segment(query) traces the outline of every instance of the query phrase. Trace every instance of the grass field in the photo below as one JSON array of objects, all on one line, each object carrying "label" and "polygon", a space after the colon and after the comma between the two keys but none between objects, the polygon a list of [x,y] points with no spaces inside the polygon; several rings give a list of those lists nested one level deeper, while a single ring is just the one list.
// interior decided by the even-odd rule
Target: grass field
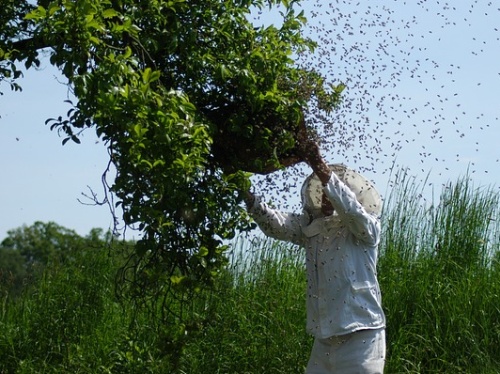
[{"label": "grass field", "polygon": [[[498,194],[489,188],[476,188],[465,178],[444,188],[437,202],[432,204],[423,200],[419,186],[403,174],[385,204],[383,219],[383,241],[380,247],[379,274],[387,320],[388,358],[385,373],[498,373],[500,362],[500,240]],[[135,313],[130,304],[119,303],[114,292],[114,276],[119,262],[105,250],[90,249],[84,252],[71,264],[49,266],[40,281],[21,297],[13,298],[5,291],[0,299],[0,373],[172,373],[172,355],[166,355],[161,336],[146,314]],[[305,332],[305,288],[304,257],[300,249],[268,240],[249,241],[240,237],[230,254],[231,262],[215,292],[193,303],[193,312],[206,316],[202,327],[186,344],[182,353],[175,352],[178,373],[303,373],[313,340]]]}]

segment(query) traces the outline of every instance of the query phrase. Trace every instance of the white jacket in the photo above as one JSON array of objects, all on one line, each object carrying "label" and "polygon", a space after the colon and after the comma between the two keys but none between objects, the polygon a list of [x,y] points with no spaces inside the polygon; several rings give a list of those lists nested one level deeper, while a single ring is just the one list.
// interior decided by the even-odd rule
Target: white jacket
[{"label": "white jacket", "polygon": [[332,177],[323,190],[331,202],[335,210],[334,215],[315,219],[310,223],[309,214],[291,214],[272,209],[257,197],[249,212],[265,234],[276,239],[288,241],[306,248],[307,290],[307,330],[316,337],[323,338],[347,334],[361,329],[376,329],[385,327],[385,318],[381,303],[381,297],[376,270],[380,232],[380,223],[377,217],[368,213],[356,199],[356,195],[332,172]]}]

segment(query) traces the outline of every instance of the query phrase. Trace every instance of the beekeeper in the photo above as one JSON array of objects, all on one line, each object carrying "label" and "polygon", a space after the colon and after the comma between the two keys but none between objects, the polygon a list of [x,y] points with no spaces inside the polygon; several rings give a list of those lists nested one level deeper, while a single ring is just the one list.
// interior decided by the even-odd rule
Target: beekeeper
[{"label": "beekeeper", "polygon": [[271,208],[258,197],[249,192],[246,200],[248,211],[265,234],[276,239],[288,241],[306,248],[307,289],[307,329],[315,338],[306,373],[311,374],[339,373],[343,374],[358,373],[374,374],[383,372],[385,361],[385,318],[381,303],[381,297],[376,268],[381,228],[378,216],[381,211],[381,199],[373,185],[361,175],[340,164],[326,165],[315,142],[311,143],[305,160],[315,172],[306,179],[301,190],[303,207],[302,213],[284,213]]}]

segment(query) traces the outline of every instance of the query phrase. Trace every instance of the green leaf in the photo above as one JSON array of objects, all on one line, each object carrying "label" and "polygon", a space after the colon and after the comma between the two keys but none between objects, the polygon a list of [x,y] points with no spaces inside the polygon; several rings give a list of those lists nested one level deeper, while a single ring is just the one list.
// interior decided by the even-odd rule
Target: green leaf
[{"label": "green leaf", "polygon": [[148,68],[145,69],[142,74],[142,79],[144,83],[149,83],[151,78],[152,69],[148,67]]},{"label": "green leaf", "polygon": [[153,164],[153,168],[157,166],[163,166],[165,165],[165,161],[161,160],[156,160]]},{"label": "green leaf", "polygon": [[143,128],[141,124],[135,124],[133,128],[135,133],[137,136],[142,138],[143,136],[148,130],[147,128]]},{"label": "green leaf", "polygon": [[143,159],[141,159],[140,162],[140,164],[142,164],[146,166],[150,169],[153,167],[152,163],[150,161]]},{"label": "green leaf", "polygon": [[87,28],[92,29],[98,30],[102,30],[103,28],[103,27],[96,19],[92,19],[86,23]]},{"label": "green leaf", "polygon": [[61,7],[54,3],[51,3],[49,7],[49,8],[48,12],[49,16],[53,16],[56,12],[61,10]]},{"label": "green leaf", "polygon": [[226,80],[233,77],[233,75],[229,69],[224,65],[220,65],[220,75],[223,80]]},{"label": "green leaf", "polygon": [[170,278],[171,283],[175,285],[179,285],[187,278],[184,276],[172,275]]},{"label": "green leaf", "polygon": [[209,249],[205,246],[201,246],[198,251],[197,256],[200,257],[206,257],[209,253]]},{"label": "green leaf", "polygon": [[46,17],[47,13],[46,9],[42,6],[38,6],[38,7],[29,13],[24,17],[27,20],[38,20]]},{"label": "green leaf", "polygon": [[150,68],[149,67],[145,69],[142,74],[142,79],[145,84],[149,84],[153,82],[158,80],[160,77],[160,72],[156,70],[154,71]]},{"label": "green leaf", "polygon": [[124,60],[125,59],[131,58],[129,57],[132,56],[132,50],[128,45],[126,48],[125,46],[125,51],[122,56],[123,56]]},{"label": "green leaf", "polygon": [[94,36],[90,36],[89,41],[90,41],[94,44],[96,44],[96,45],[101,43],[101,40],[98,38]]},{"label": "green leaf", "polygon": [[105,10],[102,13],[103,18],[108,19],[112,18],[117,17],[121,14],[120,13],[113,9],[110,8]]}]

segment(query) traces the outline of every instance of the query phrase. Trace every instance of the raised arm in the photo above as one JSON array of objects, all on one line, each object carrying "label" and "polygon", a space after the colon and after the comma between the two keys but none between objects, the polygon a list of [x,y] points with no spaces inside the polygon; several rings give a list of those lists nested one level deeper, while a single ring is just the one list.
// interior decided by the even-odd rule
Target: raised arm
[{"label": "raised arm", "polygon": [[303,152],[303,156],[308,164],[321,181],[324,186],[329,182],[332,172],[326,162],[323,158],[320,151],[318,144],[314,141],[309,140],[303,145],[304,149]]},{"label": "raised arm", "polygon": [[318,176],[323,185],[326,185],[329,181],[332,173],[328,165],[323,158],[321,154],[319,146],[316,141],[309,138],[304,127],[299,131],[298,138],[298,147],[302,157],[312,169],[314,173]]},{"label": "raised arm", "polygon": [[322,157],[318,144],[311,140],[303,139],[301,142],[301,148],[303,157],[323,184],[322,212],[326,215],[332,214],[332,207],[338,214],[352,233],[362,241],[374,244],[378,243],[380,232],[380,224],[377,218],[368,213],[357,199],[355,193],[335,174],[330,169],[328,165]]},{"label": "raised arm", "polygon": [[252,192],[248,191],[245,194],[245,202],[249,213],[265,235],[275,239],[286,241],[290,242],[294,244],[303,245],[303,236],[300,221],[300,214],[282,212],[278,210],[270,208],[259,196],[255,196]]}]

